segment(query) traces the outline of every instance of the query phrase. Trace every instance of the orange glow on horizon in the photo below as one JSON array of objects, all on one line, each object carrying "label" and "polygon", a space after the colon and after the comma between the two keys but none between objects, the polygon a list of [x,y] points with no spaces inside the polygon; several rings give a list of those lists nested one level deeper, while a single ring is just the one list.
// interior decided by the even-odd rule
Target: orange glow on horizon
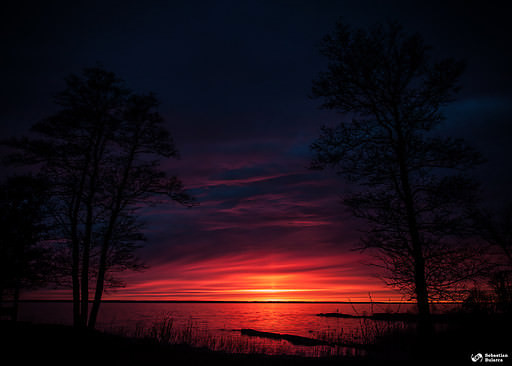
[{"label": "orange glow on horizon", "polygon": [[[218,258],[192,261],[186,261],[162,264],[142,273],[132,273],[124,278],[128,284],[125,288],[105,293],[104,300],[186,301],[301,301],[320,302],[324,301],[339,302],[355,301],[360,302],[370,301],[370,295],[372,301],[405,301],[404,296],[386,287],[380,280],[367,271],[369,267],[359,264],[360,258],[357,254],[338,256],[293,256],[287,253],[255,257],[247,255],[226,256]],[[60,291],[34,293],[26,298],[70,298],[70,290]]]}]

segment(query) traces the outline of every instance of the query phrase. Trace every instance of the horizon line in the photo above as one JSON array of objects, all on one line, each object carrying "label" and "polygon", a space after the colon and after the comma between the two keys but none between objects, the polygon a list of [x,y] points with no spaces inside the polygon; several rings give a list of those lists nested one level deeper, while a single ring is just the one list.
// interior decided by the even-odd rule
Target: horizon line
[{"label": "horizon line", "polygon": [[[287,304],[291,303],[318,304],[417,304],[413,301],[317,301],[295,300],[286,301],[286,300],[267,301],[263,300],[101,300],[101,303],[282,303]],[[20,299],[19,302],[35,303],[39,302],[44,303],[49,303],[53,302],[60,303],[72,303],[73,299]],[[433,304],[453,304],[460,303],[460,301],[437,301],[429,303]],[[93,300],[89,300],[88,303],[93,303]],[[1,301],[4,302],[13,302],[11,301]]]}]

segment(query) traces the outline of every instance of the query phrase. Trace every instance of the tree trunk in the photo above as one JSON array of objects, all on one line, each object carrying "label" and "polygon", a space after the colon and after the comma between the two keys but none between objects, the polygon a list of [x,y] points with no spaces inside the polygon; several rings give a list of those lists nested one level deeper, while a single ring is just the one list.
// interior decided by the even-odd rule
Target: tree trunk
[{"label": "tree trunk", "polygon": [[432,325],[430,312],[428,292],[425,274],[425,262],[422,250],[422,242],[420,237],[415,208],[414,198],[412,193],[406,161],[406,145],[401,131],[398,127],[398,159],[400,171],[400,180],[406,211],[407,224],[411,242],[414,265],[414,280],[419,319],[418,328],[418,332],[421,339],[425,342],[430,338],[432,330]]},{"label": "tree trunk", "polygon": [[111,215],[107,229],[104,236],[100,256],[99,266],[94,299],[89,320],[88,327],[94,329],[99,311],[99,310],[104,289],[104,282],[107,269],[107,258],[110,244],[112,239],[114,229],[120,210],[122,192],[123,194],[130,165],[129,165],[119,188],[118,195],[115,199],[115,203]]},{"label": "tree trunk", "polygon": [[[99,311],[101,303],[101,299],[103,294],[104,288],[104,282],[106,271],[106,260],[103,260],[103,252],[102,256],[96,285],[95,294],[89,318],[88,328],[94,329]],[[106,254],[105,257],[106,259]]]},{"label": "tree trunk", "polygon": [[432,328],[430,312],[429,301],[427,286],[425,275],[425,263],[422,251],[422,247],[415,216],[409,212],[414,211],[410,204],[407,204],[407,218],[411,240],[414,264],[414,278],[419,318],[418,330],[421,338],[427,339],[430,335]]},{"label": "tree trunk", "polygon": [[89,275],[90,253],[92,240],[93,212],[93,204],[92,206],[93,195],[95,191],[94,183],[92,181],[87,204],[87,210],[85,228],[85,236],[83,244],[81,280],[81,322],[83,326],[87,326],[88,313],[89,291]]},{"label": "tree trunk", "polygon": [[426,340],[429,338],[432,332],[432,324],[429,304],[429,300],[426,280],[425,277],[425,265],[423,256],[421,252],[421,246],[419,250],[413,248],[414,255],[415,287],[419,318],[418,330],[420,337]]},{"label": "tree trunk", "polygon": [[121,204],[127,182],[138,145],[138,134],[136,134],[133,144],[128,157],[124,171],[122,180],[120,184],[112,206],[112,211],[107,229],[103,240],[96,286],[95,295],[90,315],[88,327],[94,329],[99,311],[99,310],[104,289],[104,282],[107,269],[107,258],[109,247],[117,220],[118,217],[121,210]]},{"label": "tree trunk", "polygon": [[88,325],[89,328],[94,329],[99,311],[99,310],[104,289],[104,284],[105,276],[107,269],[107,259],[109,244],[111,239],[113,226],[113,222],[116,219],[112,217],[104,239],[100,256],[100,260],[98,274],[96,284],[95,294]]},{"label": "tree trunk", "polygon": [[85,325],[82,321],[81,315],[80,280],[80,244],[78,234],[78,219],[86,177],[90,162],[90,151],[88,151],[82,171],[78,189],[74,194],[70,208],[72,252],[72,268],[71,273],[72,281],[73,303],[73,324],[76,328]]},{"label": "tree trunk", "polygon": [[422,251],[422,245],[417,224],[413,201],[408,179],[404,179],[402,183],[407,183],[407,185],[403,185],[405,199],[407,220],[409,232],[411,240],[414,265],[414,279],[419,318],[419,331],[420,337],[428,338],[431,332],[432,327],[427,286],[425,275],[425,263]]},{"label": "tree trunk", "polygon": [[84,242],[84,246],[82,262],[81,285],[81,301],[80,312],[81,320],[80,322],[83,327],[87,324],[88,313],[89,291],[89,279],[88,281],[89,273],[89,263],[90,249],[90,245]]},{"label": "tree trunk", "polygon": [[99,168],[107,140],[104,134],[104,127],[100,117],[98,122],[100,126],[93,151],[93,169],[89,184],[89,190],[87,200],[87,210],[85,228],[85,233],[82,270],[82,299],[81,314],[83,325],[86,327],[89,314],[88,308],[89,298],[89,275],[90,253],[92,243],[93,223],[93,216],[95,195],[97,192],[97,183],[99,171]]},{"label": "tree trunk", "polygon": [[72,254],[72,281],[73,303],[73,324],[76,328],[81,326],[80,308],[80,291],[79,268],[79,252],[78,243],[73,243]]}]

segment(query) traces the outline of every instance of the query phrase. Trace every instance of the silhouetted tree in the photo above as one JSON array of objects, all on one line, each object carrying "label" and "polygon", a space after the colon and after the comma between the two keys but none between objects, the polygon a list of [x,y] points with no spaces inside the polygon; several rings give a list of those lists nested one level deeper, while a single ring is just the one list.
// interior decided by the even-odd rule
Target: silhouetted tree
[{"label": "silhouetted tree", "polygon": [[501,265],[509,266],[512,270],[512,204],[508,203],[501,209],[494,213],[487,210],[482,210],[478,211],[475,225],[478,227],[479,233],[485,241],[497,248],[502,255],[504,255]]},{"label": "silhouetted tree", "polygon": [[463,63],[448,58],[435,63],[429,59],[428,50],[419,34],[406,35],[399,24],[378,25],[368,30],[354,30],[339,21],[334,32],[323,40],[321,51],[329,60],[328,71],[321,73],[313,85],[313,97],[324,99],[323,108],[337,110],[352,118],[333,128],[323,126],[320,138],[311,145],[315,155],[312,164],[313,168],[333,167],[352,184],[353,191],[344,196],[343,201],[353,215],[366,221],[365,235],[362,241],[362,249],[375,249],[382,267],[387,270],[386,282],[411,295],[417,301],[420,318],[420,334],[427,335],[431,328],[429,300],[444,297],[459,284],[470,278],[480,270],[473,261],[475,250],[464,237],[468,232],[470,206],[474,203],[477,185],[463,172],[480,162],[480,155],[461,140],[438,135],[434,131],[444,118],[440,108],[450,102],[458,89],[457,82],[464,68]]},{"label": "silhouetted tree", "polygon": [[495,297],[494,300],[497,310],[512,312],[512,203],[507,203],[500,209],[493,211],[482,209],[478,210],[475,214],[475,227],[479,236],[492,247],[490,259],[493,266],[488,273],[490,280],[490,284],[494,292]]},{"label": "silhouetted tree", "polygon": [[102,229],[103,233],[101,242],[98,274],[96,283],[95,296],[89,322],[90,326],[94,326],[99,309],[107,270],[126,264],[126,254],[129,259],[132,251],[127,251],[134,243],[144,239],[139,229],[140,225],[136,212],[144,205],[153,204],[161,202],[158,197],[166,196],[177,202],[190,206],[194,204],[193,198],[184,191],[182,184],[176,177],[166,178],[166,174],[159,166],[161,157],[169,158],[176,157],[178,153],[169,133],[162,125],[163,119],[155,110],[158,105],[156,98],[151,95],[132,95],[126,100],[120,125],[114,136],[117,146],[116,153],[108,158],[112,160],[108,170],[103,177],[108,183],[105,188],[106,196],[102,201],[109,216]]},{"label": "silhouetted tree", "polygon": [[87,325],[89,310],[89,293],[95,282],[94,299],[88,325],[94,328],[106,282],[111,285],[121,285],[111,274],[126,269],[138,270],[144,268],[133,252],[144,240],[142,220],[138,212],[141,207],[160,202],[153,197],[164,195],[174,201],[190,206],[195,201],[184,190],[180,181],[175,177],[168,177],[160,164],[162,159],[177,157],[178,153],[171,136],[163,124],[163,119],[157,111],[158,102],[153,95],[138,95],[126,88],[123,81],[99,67],[85,69],[82,76],[72,75],[66,80],[67,88],[56,96],[55,101],[61,108],[58,113],[35,124],[31,130],[39,137],[12,140],[7,144],[20,150],[20,154],[11,156],[11,161],[38,164],[42,167],[42,173],[50,180],[55,204],[54,216],[61,229],[60,243],[69,248],[74,305],[73,310],[74,324],[81,327]]},{"label": "silhouetted tree", "polygon": [[9,178],[0,185],[0,230],[2,234],[0,238],[0,302],[4,299],[4,295],[10,293],[10,297],[14,304],[14,311],[13,318],[16,318],[19,297],[21,289],[32,289],[46,284],[52,274],[51,263],[51,251],[44,245],[49,228],[45,221],[48,201],[47,186],[44,180],[28,175],[21,175]]}]

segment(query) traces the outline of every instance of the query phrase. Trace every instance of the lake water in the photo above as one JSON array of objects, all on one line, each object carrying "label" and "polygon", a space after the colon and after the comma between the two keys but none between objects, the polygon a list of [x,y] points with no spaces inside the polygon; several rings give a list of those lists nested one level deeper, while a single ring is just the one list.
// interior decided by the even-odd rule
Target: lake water
[{"label": "lake water", "polygon": [[[348,347],[315,346],[311,347],[294,345],[284,340],[277,340],[241,335],[240,329],[248,328],[260,331],[289,334],[311,338],[342,341],[361,341],[370,327],[373,331],[385,328],[384,324],[358,319],[329,318],[317,316],[318,313],[338,312],[347,314],[358,315],[386,312],[406,312],[415,310],[415,305],[411,304],[284,303],[103,303],[101,309],[97,324],[98,329],[116,333],[142,336],[152,329],[158,333],[163,321],[172,322],[173,337],[177,341],[185,341],[194,345],[236,352],[259,352],[271,354],[296,354],[312,356],[353,353],[357,351]],[[19,320],[37,322],[71,324],[72,318],[72,303],[20,303]],[[438,305],[434,311],[444,311],[450,305]]]}]

